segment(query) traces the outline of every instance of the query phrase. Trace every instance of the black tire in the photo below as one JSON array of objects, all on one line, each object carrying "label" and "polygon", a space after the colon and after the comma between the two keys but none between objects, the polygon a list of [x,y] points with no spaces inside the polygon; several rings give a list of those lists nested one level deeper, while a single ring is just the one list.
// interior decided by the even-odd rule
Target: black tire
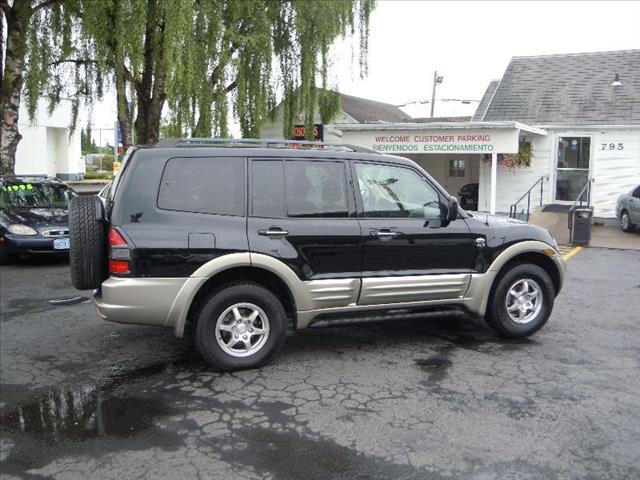
[{"label": "black tire", "polygon": [[[270,361],[281,348],[285,340],[287,329],[287,321],[285,311],[280,301],[272,292],[260,285],[252,283],[235,283],[213,292],[203,305],[198,315],[195,331],[195,342],[198,350],[207,363],[216,371],[229,371],[256,368],[264,365]],[[241,357],[235,356],[225,351],[218,341],[216,327],[218,320],[226,310],[238,304],[248,304],[259,307],[266,316],[269,328],[268,334],[259,349],[252,354]],[[220,341],[231,340],[232,332],[220,332]],[[260,336],[254,337],[248,335],[250,345],[255,340],[254,346],[262,340]],[[242,342],[242,332],[237,342],[229,348],[238,347]],[[252,310],[240,307],[241,313],[248,314]],[[257,325],[264,327],[264,323],[258,319]],[[232,318],[225,315],[223,318]],[[233,316],[232,311],[228,315]],[[261,313],[257,319],[262,317]]]},{"label": "black tire", "polygon": [[620,227],[622,231],[627,232],[629,233],[634,231],[636,227],[632,222],[631,222],[629,214],[627,210],[622,210],[621,214],[620,215]]},{"label": "black tire", "polygon": [[[536,332],[545,325],[552,311],[556,292],[552,281],[547,272],[539,266],[532,264],[523,263],[512,265],[498,280],[487,305],[486,320],[488,325],[501,336],[516,338],[529,336]],[[519,291],[525,291],[520,283],[525,280],[529,280],[528,284],[533,292],[537,286],[543,299],[539,304],[539,309],[525,310],[531,314],[531,318],[527,319],[526,315],[520,319],[523,323],[519,323],[511,317],[507,309],[507,304],[514,296],[507,298],[512,288],[517,285]],[[514,301],[509,306],[517,308]],[[518,315],[522,312],[514,312],[513,316]],[[524,298],[520,301],[526,302]]]},{"label": "black tire", "polygon": [[100,199],[96,196],[79,196],[72,199],[69,205],[69,225],[70,247],[69,255],[72,284],[79,290],[98,289],[102,282],[107,276],[107,258],[106,231],[104,220],[104,208]]}]

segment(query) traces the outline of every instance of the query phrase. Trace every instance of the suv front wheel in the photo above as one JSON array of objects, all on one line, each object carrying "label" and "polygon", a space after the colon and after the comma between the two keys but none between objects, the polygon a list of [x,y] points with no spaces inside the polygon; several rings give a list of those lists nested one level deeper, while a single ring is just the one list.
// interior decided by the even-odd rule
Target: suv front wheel
[{"label": "suv front wheel", "polygon": [[552,311],[555,294],[554,286],[547,272],[539,266],[531,264],[518,264],[509,269],[498,281],[487,309],[486,320],[489,326],[499,334],[508,337],[525,337],[531,335],[540,329],[547,321]]},{"label": "suv front wheel", "polygon": [[281,348],[285,339],[287,327],[286,314],[280,301],[272,292],[260,285],[252,283],[237,283],[213,292],[200,311],[195,331],[195,342],[200,353],[210,366],[219,371],[227,371],[261,367],[268,362]]}]

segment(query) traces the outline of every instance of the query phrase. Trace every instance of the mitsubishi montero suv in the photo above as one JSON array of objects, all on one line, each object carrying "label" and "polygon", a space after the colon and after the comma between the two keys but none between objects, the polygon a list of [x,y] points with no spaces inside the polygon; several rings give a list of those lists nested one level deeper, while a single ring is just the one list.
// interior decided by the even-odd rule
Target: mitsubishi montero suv
[{"label": "mitsubishi montero suv", "polygon": [[131,148],[106,197],[75,197],[70,204],[70,252],[72,281],[77,289],[93,289],[98,314],[109,321],[171,327],[180,338],[188,325],[193,331],[198,351],[217,371],[259,367],[271,359],[283,344],[288,329],[412,316],[435,310],[460,310],[484,319],[500,336],[517,337],[529,336],[545,325],[563,281],[565,266],[549,231],[504,217],[465,212],[431,176],[411,160],[344,145],[291,141],[189,139],[163,141],[154,146]]}]

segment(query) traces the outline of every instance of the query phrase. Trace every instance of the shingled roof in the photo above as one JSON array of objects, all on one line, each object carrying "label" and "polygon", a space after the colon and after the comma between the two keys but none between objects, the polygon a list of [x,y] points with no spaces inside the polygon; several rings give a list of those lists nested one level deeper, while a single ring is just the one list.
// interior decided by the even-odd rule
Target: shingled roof
[{"label": "shingled roof", "polygon": [[[472,120],[477,121],[491,121],[512,120],[531,125],[640,125],[640,49],[606,52],[518,57],[513,57],[498,85],[491,82]],[[617,73],[623,85],[611,86]],[[484,110],[485,99],[488,103]]]},{"label": "shingled roof", "polygon": [[389,104],[362,98],[344,94],[340,94],[341,100],[341,109],[350,116],[360,123],[369,123],[390,122],[390,123],[411,121],[411,117],[406,114],[396,106]]}]

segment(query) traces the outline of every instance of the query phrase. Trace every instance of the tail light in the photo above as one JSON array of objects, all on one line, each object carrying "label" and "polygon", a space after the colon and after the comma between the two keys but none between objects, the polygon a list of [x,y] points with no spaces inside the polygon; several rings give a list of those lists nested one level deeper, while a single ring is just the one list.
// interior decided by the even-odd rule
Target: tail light
[{"label": "tail light", "polygon": [[126,274],[130,273],[130,266],[131,252],[127,243],[119,232],[113,228],[110,228],[108,232],[109,256],[109,273],[116,274]]}]

